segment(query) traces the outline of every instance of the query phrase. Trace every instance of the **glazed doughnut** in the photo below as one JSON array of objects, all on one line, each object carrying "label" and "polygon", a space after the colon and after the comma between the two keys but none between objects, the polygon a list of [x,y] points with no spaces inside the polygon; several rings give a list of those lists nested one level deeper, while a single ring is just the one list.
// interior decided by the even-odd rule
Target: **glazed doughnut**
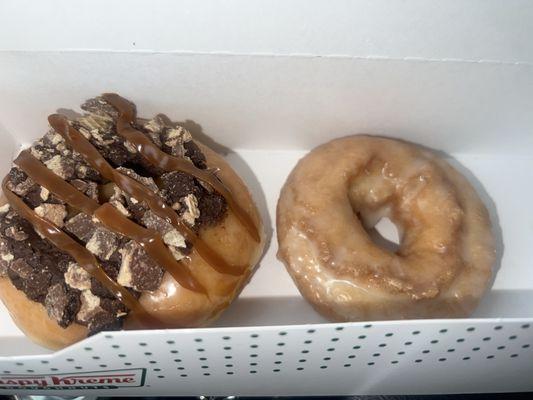
[{"label": "glazed doughnut", "polygon": [[102,330],[195,327],[209,324],[229,305],[249,279],[263,250],[264,242],[263,225],[250,193],[241,179],[223,158],[205,146],[192,140],[190,133],[161,116],[148,120],[136,118],[134,106],[117,95],[108,94],[86,102],[82,107],[86,113],[71,122],[59,114],[48,117],[52,128],[44,137],[18,156],[14,166],[4,180],[3,190],[8,202],[0,208],[0,296],[18,327],[29,337],[40,345],[54,349],[64,347]]},{"label": "glazed doughnut", "polygon": [[[489,284],[495,257],[495,243],[487,210],[474,189],[466,179],[435,153],[419,146],[401,141],[362,135],[357,135],[331,141],[316,148],[299,161],[282,188],[277,207],[277,233],[279,245],[278,257],[283,262],[303,296],[325,317],[339,321],[456,317],[466,316],[473,311]],[[400,238],[399,248],[394,252],[378,246],[369,236],[370,230],[385,216],[397,226]]]}]

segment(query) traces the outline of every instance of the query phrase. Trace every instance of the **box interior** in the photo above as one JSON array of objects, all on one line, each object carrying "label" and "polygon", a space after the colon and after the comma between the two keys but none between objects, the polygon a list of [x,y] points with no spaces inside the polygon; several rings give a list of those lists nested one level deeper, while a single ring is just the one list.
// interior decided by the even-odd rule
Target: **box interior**
[{"label": "box interior", "polygon": [[[100,2],[86,14],[113,27],[113,35],[90,37],[74,27],[82,13],[67,23],[73,34],[62,35],[58,15],[35,23],[44,5],[35,5],[29,12],[9,1],[0,6],[0,23],[11,35],[0,35],[0,136],[0,171],[6,172],[15,153],[47,130],[46,116],[58,110],[75,109],[84,99],[106,91],[115,91],[137,103],[140,116],[150,117],[159,111],[184,124],[199,139],[226,154],[229,161],[247,182],[262,212],[271,241],[260,267],[243,293],[218,322],[216,326],[275,325],[325,322],[301,297],[276,256],[275,207],[280,188],[298,159],[313,147],[333,138],[363,132],[413,141],[443,152],[477,189],[489,208],[499,242],[498,253],[501,257],[493,287],[476,312],[474,317],[533,317],[533,270],[529,267],[532,256],[533,214],[528,200],[533,196],[533,54],[528,43],[528,28],[523,23],[533,11],[511,6],[513,25],[497,18],[499,5],[475,2],[470,7],[479,7],[480,19],[464,21],[453,6],[437,14],[421,2],[409,1],[405,9],[384,13],[368,3],[333,5],[324,16],[324,2],[295,3],[286,11],[280,1],[267,10],[245,6],[246,2],[237,2],[241,8],[219,9],[218,19],[204,6],[191,7],[191,13],[167,13],[169,2],[156,1],[149,16],[167,23],[151,24],[155,32],[141,25],[140,32],[108,19],[120,12],[112,4],[108,14],[98,13]],[[14,354],[14,343],[24,345],[26,354],[46,351],[27,343],[0,304],[0,355]],[[231,25],[216,41],[198,31],[192,34],[187,27],[211,23]],[[380,40],[369,40],[373,18],[380,18],[384,31]],[[431,39],[419,38],[421,28],[435,26]],[[408,25],[405,42],[391,32]],[[37,34],[27,38],[23,27],[33,23]],[[15,25],[2,15],[16,15],[26,23]],[[141,16],[143,2],[135,1],[130,7]],[[316,25],[327,16],[337,23]],[[383,235],[394,235],[390,227],[384,227]],[[483,15],[495,19],[487,25]],[[275,26],[279,35],[268,35]],[[354,12],[357,5],[368,12]],[[232,25],[237,17],[245,23]],[[63,7],[71,7],[71,2],[61,2]],[[175,15],[174,24],[170,24],[169,15]]]}]

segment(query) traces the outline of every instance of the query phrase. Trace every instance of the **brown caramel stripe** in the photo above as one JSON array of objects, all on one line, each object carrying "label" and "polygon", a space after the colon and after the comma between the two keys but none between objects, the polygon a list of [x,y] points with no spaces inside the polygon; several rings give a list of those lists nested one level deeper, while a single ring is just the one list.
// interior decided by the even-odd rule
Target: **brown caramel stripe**
[{"label": "brown caramel stripe", "polygon": [[237,276],[241,275],[245,268],[241,266],[236,266],[228,264],[223,258],[214,251],[186,225],[180,220],[174,210],[166,204],[161,197],[130,177],[122,174],[114,169],[99,152],[81,133],[71,126],[65,116],[54,114],[48,117],[49,122],[53,129],[63,137],[70,147],[82,155],[86,161],[104,177],[109,180],[114,182],[122,190],[138,200],[145,201],[154,213],[168,221],[183,235],[185,239],[193,244],[196,251],[207,261],[210,266],[218,272]]},{"label": "brown caramel stripe", "polygon": [[110,229],[134,240],[139,243],[150,256],[161,266],[183,287],[187,289],[205,294],[207,293],[205,289],[194,277],[186,267],[175,259],[166,246],[158,233],[152,230],[146,229],[125,217],[111,204],[107,203],[99,207],[94,214],[95,217]]},{"label": "brown caramel stripe", "polygon": [[216,191],[224,197],[229,207],[254,240],[259,243],[260,237],[257,227],[250,216],[235,200],[230,190],[213,174],[198,168],[191,162],[185,159],[172,156],[164,152],[147,137],[130,125],[135,121],[135,110],[131,103],[115,93],[106,93],[102,97],[119,111],[119,117],[117,123],[117,130],[118,134],[135,145],[140,154],[144,156],[150,163],[168,172],[175,171],[181,171],[189,174],[211,186]]},{"label": "brown caramel stripe", "polygon": [[57,196],[63,201],[74,208],[92,216],[101,204],[90,198],[84,194],[57,175],[49,169],[31,154],[30,150],[23,150],[13,162],[22,169],[31,179]]},{"label": "brown caramel stripe", "polygon": [[36,230],[58,248],[73,257],[79,265],[94,277],[116,297],[120,301],[131,310],[133,319],[134,317],[142,324],[146,326],[164,326],[161,322],[146,312],[135,297],[127,290],[115,282],[103,271],[94,255],[52,223],[39,216],[16,195],[7,187],[8,177],[5,177],[2,183],[2,189],[11,207],[23,218],[30,222]]},{"label": "brown caramel stripe", "polygon": [[54,173],[33,156],[26,150],[21,152],[14,162],[17,165],[25,171],[27,175],[40,185],[44,187],[71,206],[97,218],[102,224],[112,231],[117,232],[139,243],[149,255],[162,267],[184,288],[198,292],[205,293],[205,289],[192,275],[186,266],[176,260],[172,255],[157,232],[141,227],[121,214],[115,207],[108,203],[101,206],[94,200],[88,197]]}]

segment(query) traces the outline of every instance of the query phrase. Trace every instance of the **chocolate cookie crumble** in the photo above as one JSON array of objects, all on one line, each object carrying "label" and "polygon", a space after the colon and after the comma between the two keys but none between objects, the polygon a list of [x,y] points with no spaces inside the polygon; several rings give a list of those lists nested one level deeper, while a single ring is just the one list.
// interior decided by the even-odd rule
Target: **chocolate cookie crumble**
[{"label": "chocolate cookie crumble", "polygon": [[[7,204],[0,208],[0,278],[6,277],[31,300],[42,304],[51,318],[64,328],[75,322],[86,326],[91,334],[104,330],[120,329],[129,310],[69,255],[59,250],[35,230],[29,222],[22,218]],[[196,232],[220,222],[228,211],[225,199],[190,175],[180,171],[166,172],[150,164],[133,145],[117,134],[116,127],[118,112],[102,98],[94,98],[83,104],[84,115],[70,122],[99,152],[117,171],[130,177],[161,197],[167,205],[173,209],[187,226]],[[21,169],[15,166],[8,172],[7,188],[18,196],[40,217],[52,223],[69,235],[94,255],[107,275],[138,298],[142,293],[154,291],[159,287],[165,270],[153,260],[138,243],[106,228],[95,218],[76,209],[57,198],[45,188],[36,183]],[[116,184],[105,179],[65,142],[62,136],[52,129],[30,147],[31,154],[53,172],[88,197],[102,204],[107,202],[114,206],[121,214],[146,228],[157,231],[175,259],[181,261],[191,250],[191,246],[171,224],[151,211],[146,204],[122,191]],[[137,119],[134,126],[167,154],[187,159],[198,168],[206,169],[206,159],[188,131],[158,116],[150,120]]]}]

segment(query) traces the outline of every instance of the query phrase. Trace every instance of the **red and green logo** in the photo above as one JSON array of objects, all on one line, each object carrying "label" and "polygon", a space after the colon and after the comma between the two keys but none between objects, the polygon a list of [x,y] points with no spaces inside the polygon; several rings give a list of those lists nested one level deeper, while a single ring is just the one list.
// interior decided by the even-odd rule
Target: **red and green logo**
[{"label": "red and green logo", "polygon": [[146,369],[142,368],[131,369],[76,373],[62,374],[38,375],[17,375],[13,374],[5,375],[0,375],[0,390],[10,389],[11,390],[56,390],[60,389],[63,390],[110,389],[114,389],[134,387],[141,387],[145,385]]}]

